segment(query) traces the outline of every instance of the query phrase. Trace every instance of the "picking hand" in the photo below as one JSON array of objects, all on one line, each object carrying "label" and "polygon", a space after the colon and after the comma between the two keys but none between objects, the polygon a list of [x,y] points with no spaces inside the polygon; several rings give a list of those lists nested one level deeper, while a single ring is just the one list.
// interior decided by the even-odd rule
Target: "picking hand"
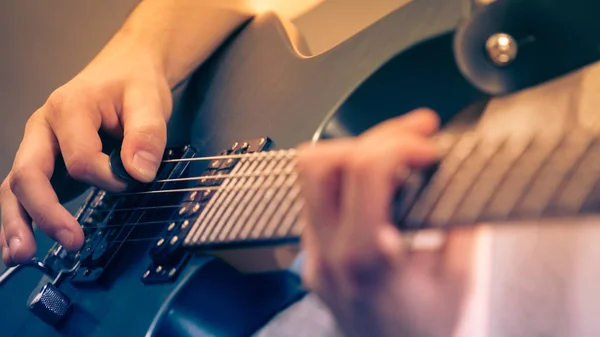
[{"label": "picking hand", "polygon": [[408,252],[401,234],[392,221],[391,202],[407,170],[422,168],[438,160],[438,153],[427,137],[436,131],[438,123],[437,116],[428,110],[421,110],[382,123],[356,138],[326,141],[317,144],[301,147],[298,168],[306,204],[303,218],[306,224],[302,239],[307,255],[303,278],[308,287],[320,296],[332,311],[345,333],[350,336],[448,336],[457,317],[470,265],[464,258],[470,247],[470,231],[459,231],[450,233],[443,252]]},{"label": "picking hand", "polygon": [[172,101],[171,91],[160,64],[151,58],[150,54],[126,44],[119,44],[117,48],[104,50],[94,61],[72,80],[52,93],[45,104],[30,117],[11,171],[0,187],[1,220],[0,243],[4,263],[8,265],[29,260],[37,250],[32,230],[32,221],[43,231],[69,250],[76,250],[82,245],[84,238],[81,227],[74,218],[59,202],[63,196],[57,194],[50,181],[54,173],[57,156],[61,153],[69,174],[73,179],[111,191],[123,190],[126,184],[115,176],[110,169],[108,157],[102,150],[103,145],[98,133],[100,129],[116,138],[123,138],[121,155],[125,168],[131,176],[140,181],[147,182],[154,179],[166,142],[166,122],[170,116]]}]

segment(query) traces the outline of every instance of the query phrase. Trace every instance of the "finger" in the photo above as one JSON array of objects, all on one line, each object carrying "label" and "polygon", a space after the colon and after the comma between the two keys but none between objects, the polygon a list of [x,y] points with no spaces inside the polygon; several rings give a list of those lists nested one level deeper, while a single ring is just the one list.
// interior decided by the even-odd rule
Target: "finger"
[{"label": "finger", "polygon": [[[7,187],[1,189],[0,196],[0,206],[2,210],[1,217],[2,225],[3,247],[7,248],[3,250],[3,259],[6,265],[12,264],[12,262],[19,263],[29,260],[34,256],[36,249],[36,245],[31,226],[31,220],[10,189],[7,184],[3,184]],[[11,238],[6,241],[6,237]]]},{"label": "finger", "polygon": [[[368,144],[363,144],[354,152],[354,156],[349,158],[344,175],[341,209],[343,227],[339,234],[341,242],[347,245],[351,245],[354,250],[369,258],[366,251],[382,247],[375,244],[377,239],[378,227],[391,225],[391,200],[399,185],[398,174],[407,167],[421,167],[437,161],[438,155],[434,147],[423,138],[414,134],[404,133],[388,140],[377,147],[373,147]],[[381,252],[373,251],[374,255]]]},{"label": "finger", "polygon": [[339,220],[340,189],[342,166],[348,151],[352,149],[353,140],[337,140],[333,141],[326,141],[316,144],[300,146],[297,167],[299,178],[299,183],[302,189],[302,196],[305,201],[302,216],[304,227],[302,235],[302,245],[307,254],[303,270],[303,278],[308,288],[315,288],[317,273],[322,278],[327,272],[323,256],[329,252],[324,251],[329,245],[335,234]]},{"label": "finger", "polygon": [[108,156],[102,152],[102,143],[98,131],[101,124],[100,113],[82,104],[76,102],[69,105],[64,105],[58,108],[74,112],[69,114],[54,112],[49,121],[58,141],[69,175],[74,179],[110,191],[115,192],[123,190],[126,186],[125,182],[117,178],[110,168]]},{"label": "finger", "polygon": [[[42,117],[32,117],[26,126],[24,138],[18,150],[10,177],[10,188],[26,211],[39,228],[62,245],[68,250],[74,250],[79,248],[83,241],[83,233],[81,227],[71,214],[60,204],[49,180],[53,172],[55,157],[58,152],[58,144],[47,121]],[[22,242],[17,248],[10,247],[13,256],[21,256],[21,250],[30,251],[31,247],[25,246],[26,242]],[[6,219],[20,224],[20,230],[25,230],[21,221],[15,221],[13,217]],[[12,237],[6,232],[9,245]]]},{"label": "finger", "polygon": [[123,109],[124,139],[121,152],[121,157],[125,168],[130,175],[137,180],[144,182],[152,181],[155,177],[157,171],[162,159],[166,144],[166,122],[170,113],[170,106],[164,104],[157,95],[153,97],[147,94],[147,92],[141,89],[135,89],[128,92],[125,98]]},{"label": "finger", "polygon": [[315,146],[304,146],[300,148],[300,155],[298,156],[297,169],[300,184],[305,202],[304,213],[307,217],[308,229],[312,230],[320,242],[328,242],[336,229],[336,225],[339,221],[340,194],[343,166],[346,157],[353,148],[355,141],[347,139],[321,142]]},{"label": "finger", "polygon": [[386,141],[388,139],[392,137],[397,137],[400,133],[409,132],[424,136],[429,136],[436,132],[440,124],[439,116],[432,110],[422,108],[424,109],[418,109],[401,116],[387,120],[373,127],[361,135],[361,138],[366,138],[370,140]]},{"label": "finger", "polygon": [[0,243],[2,258],[3,262],[5,266],[10,266],[12,262],[12,258],[10,258],[10,254],[6,240],[2,224],[0,222]]}]

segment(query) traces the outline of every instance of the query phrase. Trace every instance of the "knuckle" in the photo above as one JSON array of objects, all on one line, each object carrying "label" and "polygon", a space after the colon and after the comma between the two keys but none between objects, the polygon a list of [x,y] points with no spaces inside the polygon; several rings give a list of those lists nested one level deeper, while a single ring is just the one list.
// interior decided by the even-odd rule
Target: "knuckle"
[{"label": "knuckle", "polygon": [[54,227],[55,227],[52,222],[51,219],[46,212],[38,212],[33,220],[40,230],[47,234],[51,236],[54,231]]},{"label": "knuckle", "polygon": [[10,183],[9,178],[6,178],[0,185],[0,196],[1,196],[10,191]]},{"label": "knuckle", "polygon": [[60,87],[50,94],[44,105],[49,111],[60,111],[61,109],[66,103],[68,99],[69,95],[64,87]]},{"label": "knuckle", "polygon": [[9,188],[13,191],[18,190],[20,186],[22,186],[24,182],[28,181],[33,174],[32,169],[28,167],[18,166],[13,168],[10,175],[9,180]]},{"label": "knuckle", "polygon": [[298,157],[296,166],[299,173],[301,177],[305,177],[314,181],[322,181],[326,178],[329,173],[330,169],[319,150],[312,148],[308,148],[302,151]]},{"label": "knuckle", "polygon": [[305,276],[307,280],[312,286],[310,289],[317,290],[328,287],[334,283],[334,268],[332,263],[327,259],[323,257],[319,257],[314,260],[314,262],[306,271]]},{"label": "knuckle", "polygon": [[88,158],[80,152],[76,152],[66,158],[65,157],[65,162],[69,175],[73,178],[77,180],[81,180],[85,179],[88,175],[90,171],[90,162]]},{"label": "knuckle", "polygon": [[358,286],[365,286],[377,279],[379,273],[383,271],[384,267],[384,259],[383,255],[377,253],[367,254],[361,254],[357,252],[345,252],[339,258],[339,264],[342,272],[351,284]]},{"label": "knuckle", "polygon": [[349,158],[347,168],[349,174],[353,176],[360,177],[368,176],[373,170],[377,164],[377,159],[373,154],[373,152],[369,153],[361,153],[360,155],[356,155]]}]

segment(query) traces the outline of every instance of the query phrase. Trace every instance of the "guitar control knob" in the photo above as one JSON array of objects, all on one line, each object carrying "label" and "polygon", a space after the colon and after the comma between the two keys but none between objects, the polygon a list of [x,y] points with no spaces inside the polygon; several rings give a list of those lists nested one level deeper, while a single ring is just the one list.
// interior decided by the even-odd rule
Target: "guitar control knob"
[{"label": "guitar control knob", "polygon": [[46,283],[41,289],[37,295],[35,295],[29,304],[29,309],[39,318],[46,323],[53,326],[59,324],[69,313],[71,306],[71,299],[51,283]]}]

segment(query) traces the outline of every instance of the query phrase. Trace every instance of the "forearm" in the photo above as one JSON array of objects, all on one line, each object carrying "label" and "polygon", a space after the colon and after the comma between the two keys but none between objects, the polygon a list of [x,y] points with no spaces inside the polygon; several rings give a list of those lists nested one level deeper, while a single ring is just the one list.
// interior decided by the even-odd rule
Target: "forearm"
[{"label": "forearm", "polygon": [[252,11],[245,1],[236,1],[225,6],[221,5],[211,5],[209,1],[187,0],[145,0],[135,9],[121,29],[114,36],[97,58],[110,57],[125,57],[144,58],[156,67],[157,71],[165,76],[170,86],[173,87],[182,80],[201,63],[206,60],[235,29],[252,17]]}]

